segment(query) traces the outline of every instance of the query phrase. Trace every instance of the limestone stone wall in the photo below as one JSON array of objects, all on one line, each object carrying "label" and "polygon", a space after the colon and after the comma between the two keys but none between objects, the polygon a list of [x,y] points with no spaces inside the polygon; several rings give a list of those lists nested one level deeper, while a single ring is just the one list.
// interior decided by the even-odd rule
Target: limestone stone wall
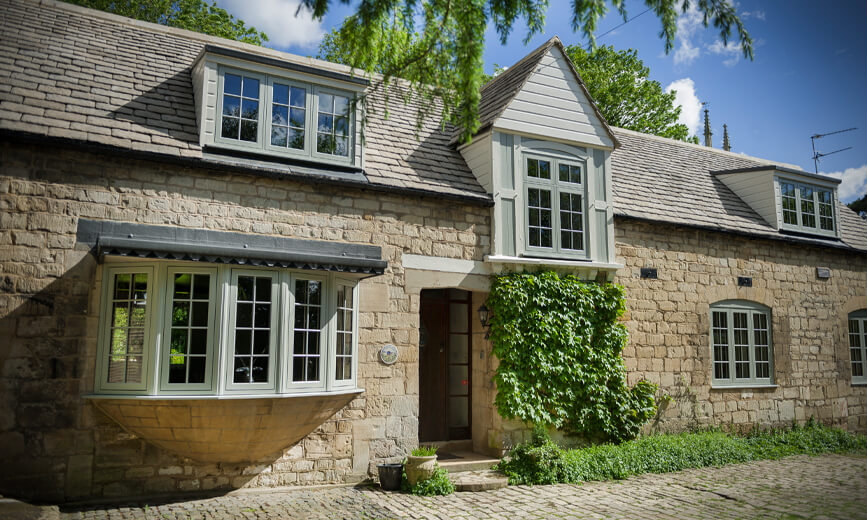
[{"label": "limestone stone wall", "polygon": [[[844,251],[619,219],[615,223],[617,261],[625,265],[614,279],[625,287],[628,311],[625,318],[630,333],[629,342],[623,354],[630,385],[642,378],[660,384],[660,393],[672,398],[649,427],[664,430],[679,430],[712,424],[742,429],[755,425],[784,425],[814,417],[822,422],[867,432],[867,386],[852,386],[847,329],[847,313],[867,306],[867,256]],[[767,389],[711,389],[710,304],[727,299],[744,299],[771,307],[773,343],[773,379],[778,387]],[[658,268],[658,279],[640,279],[641,267]],[[817,266],[831,268],[831,279],[818,279]],[[737,287],[737,276],[752,277],[752,287]]]},{"label": "limestone stone wall", "polygon": [[[417,442],[418,390],[418,295],[405,292],[402,253],[480,261],[489,250],[490,209],[458,203],[176,166],[61,149],[46,149],[5,143],[0,148],[3,164],[0,173],[0,465],[0,494],[59,501],[96,497],[128,496],[240,487],[342,482],[365,478],[378,461],[399,459]],[[99,296],[94,288],[102,271],[91,254],[76,245],[75,234],[79,217],[379,245],[389,266],[385,275],[363,281],[360,290],[358,386],[367,391],[281,456],[255,464],[203,464],[167,453],[126,432],[81,396],[93,391]],[[390,367],[379,362],[377,352],[385,342],[400,348],[400,360]]]}]

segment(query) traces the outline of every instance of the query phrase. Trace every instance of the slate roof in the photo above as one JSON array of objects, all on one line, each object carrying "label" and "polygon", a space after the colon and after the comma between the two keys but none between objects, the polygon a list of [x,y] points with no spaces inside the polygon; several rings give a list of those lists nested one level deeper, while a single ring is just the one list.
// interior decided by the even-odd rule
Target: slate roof
[{"label": "slate roof", "polygon": [[[840,241],[791,235],[777,231],[712,173],[714,171],[757,167],[778,164],[771,161],[618,128],[613,128],[622,146],[611,154],[615,215],[715,230],[749,234],[771,238],[783,238],[823,245],[841,245]],[[843,241],[847,246],[867,251],[867,223],[843,204],[838,204],[837,213]]]},{"label": "slate roof", "polygon": [[[196,121],[191,68],[207,43],[345,74],[352,73],[350,68],[250,45],[133,20],[54,1],[0,0],[0,129],[73,139],[132,150],[212,161],[210,156],[203,158]],[[370,99],[379,109],[370,119],[366,133],[364,172],[369,185],[491,202],[469,169],[458,151],[447,145],[451,134],[443,131],[436,121],[429,120],[416,130],[416,105],[406,104],[393,92],[389,106],[389,119],[383,118],[382,94],[374,94]]]},{"label": "slate roof", "polygon": [[[212,165],[213,157],[199,148],[190,68],[205,45],[211,44],[346,74],[352,71],[347,67],[181,30],[140,22],[49,0],[0,0],[0,132],[68,139]],[[633,218],[758,236],[867,250],[867,224],[844,205],[837,206],[843,242],[792,236],[776,231],[710,172],[767,165],[772,162],[616,128],[612,134],[622,145],[611,154],[615,213],[620,218]],[[386,120],[381,105],[371,117],[366,131],[364,181],[358,183],[369,187],[460,198],[491,203],[451,141],[453,133],[431,120],[416,130],[416,104],[405,105],[393,94]],[[560,41],[552,39],[482,88],[482,119],[490,124],[505,107],[550,47]],[[271,165],[271,175],[316,176],[309,164],[304,167]],[[342,181],[332,173],[319,176],[322,182]],[[371,97],[374,104],[381,100],[381,93]],[[268,165],[257,164],[257,169],[268,170]]]}]

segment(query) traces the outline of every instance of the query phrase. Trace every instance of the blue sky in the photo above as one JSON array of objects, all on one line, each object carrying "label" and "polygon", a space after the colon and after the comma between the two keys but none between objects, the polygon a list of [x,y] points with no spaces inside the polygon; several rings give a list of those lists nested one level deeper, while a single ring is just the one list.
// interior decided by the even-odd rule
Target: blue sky
[{"label": "blue sky", "polygon": [[[712,27],[705,30],[696,14],[690,12],[678,19],[679,32],[674,50],[666,56],[662,40],[658,36],[661,22],[649,11],[599,39],[599,44],[611,45],[619,49],[634,48],[651,71],[651,78],[678,91],[683,121],[696,131],[701,132],[700,102],[708,102],[715,147],[722,146],[723,123],[728,125],[733,151],[796,165],[808,171],[814,171],[810,135],[854,127],[858,130],[816,140],[818,151],[829,152],[850,146],[854,148],[821,159],[818,171],[844,179],[839,194],[846,203],[867,193],[867,32],[862,25],[867,16],[867,2],[851,1],[816,2],[804,0],[741,1],[736,6],[755,43],[755,61],[744,60],[737,46],[723,47]],[[271,47],[303,55],[315,55],[322,34],[340,24],[353,7],[334,3],[331,12],[319,23],[306,15],[294,16],[298,0],[217,0],[226,10],[269,34]],[[486,35],[485,69],[490,72],[495,64],[508,66],[555,34],[567,44],[586,43],[570,29],[569,0],[551,0],[544,33],[533,37],[526,47],[522,43],[526,30],[517,26],[506,45],[502,47],[492,29]],[[599,35],[624,22],[614,11],[599,23]],[[646,10],[642,2],[626,0],[630,19]]]}]

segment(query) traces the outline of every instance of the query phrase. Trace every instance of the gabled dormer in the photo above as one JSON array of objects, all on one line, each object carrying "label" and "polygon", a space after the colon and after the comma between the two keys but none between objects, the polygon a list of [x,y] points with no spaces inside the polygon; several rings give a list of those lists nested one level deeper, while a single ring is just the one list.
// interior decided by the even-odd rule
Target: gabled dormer
[{"label": "gabled dormer", "polygon": [[711,172],[744,201],[770,225],[779,231],[786,231],[835,238],[839,237],[839,226],[837,220],[837,188],[841,181],[833,178],[782,166],[770,165],[750,168]]},{"label": "gabled dormer", "polygon": [[362,151],[359,125],[352,109],[353,101],[368,85],[368,81],[339,70],[339,66],[316,60],[315,64],[290,61],[210,45],[206,45],[192,69],[195,96],[196,116],[201,145],[206,149],[211,148],[232,152],[244,152],[276,159],[294,159],[343,166],[361,167]]},{"label": "gabled dormer", "polygon": [[555,37],[506,70],[483,87],[480,105],[480,129],[471,142],[458,148],[481,184],[495,199],[492,253],[488,260],[496,262],[568,264],[578,262],[602,267],[614,265],[614,254],[610,154],[619,143],[593,102],[559,39]]}]

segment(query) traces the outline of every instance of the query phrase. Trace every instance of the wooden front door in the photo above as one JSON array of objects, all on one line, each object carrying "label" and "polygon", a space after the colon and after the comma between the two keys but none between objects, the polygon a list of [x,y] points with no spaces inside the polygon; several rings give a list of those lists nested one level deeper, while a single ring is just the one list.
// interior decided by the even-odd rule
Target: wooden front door
[{"label": "wooden front door", "polygon": [[419,397],[419,442],[425,442],[466,439],[470,438],[470,401],[471,397],[470,378],[470,292],[453,290],[422,290],[420,312]]}]

